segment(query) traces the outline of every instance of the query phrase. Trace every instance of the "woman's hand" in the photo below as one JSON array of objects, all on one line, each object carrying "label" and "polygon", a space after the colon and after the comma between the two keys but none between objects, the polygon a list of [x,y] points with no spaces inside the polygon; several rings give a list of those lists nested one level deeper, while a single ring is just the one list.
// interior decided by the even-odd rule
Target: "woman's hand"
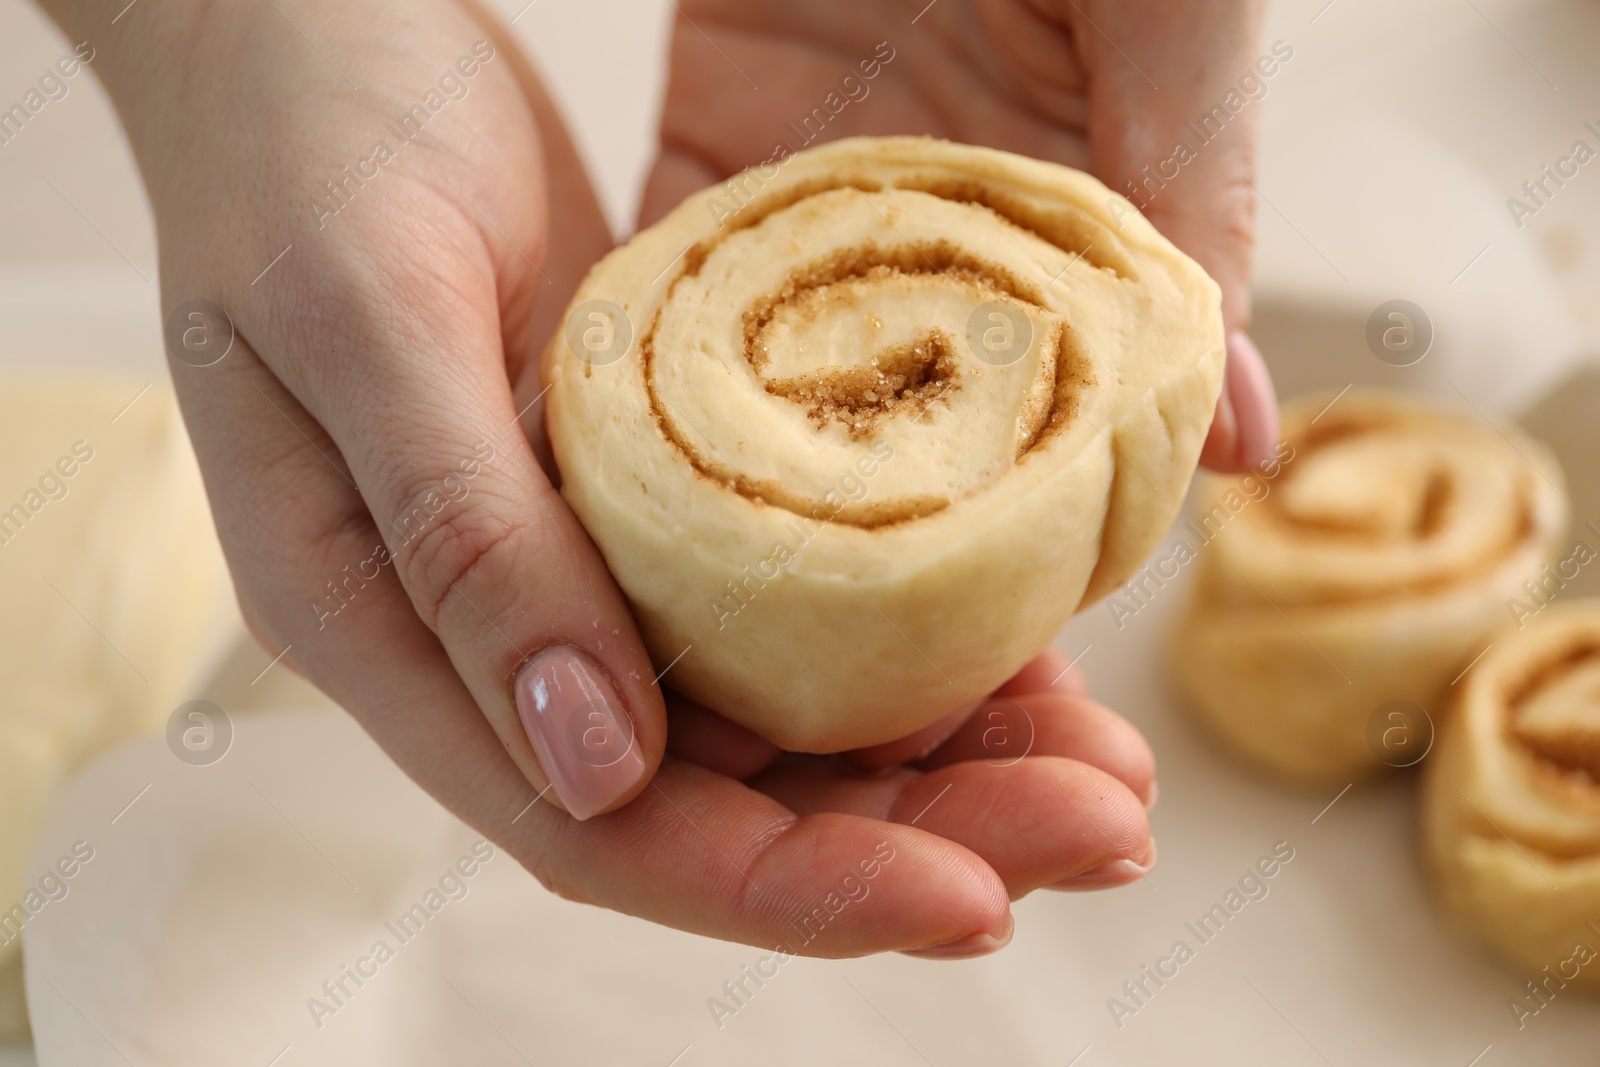
[{"label": "woman's hand", "polygon": [[[602,559],[539,467],[524,428],[537,424],[536,392],[515,400],[511,383],[534,356],[588,265],[612,242],[564,129],[527,65],[494,21],[451,0],[291,0],[222,4],[191,0],[129,5],[111,0],[54,0],[54,13],[74,40],[89,40],[138,159],[156,216],[172,372],[246,619],[261,642],[349,708],[419,782],[487,831],[507,835],[510,818],[537,794],[583,818],[625,803],[645,787],[664,747],[665,713],[653,668]],[[569,719],[595,714],[636,739],[627,757],[603,768],[577,758],[569,741]],[[511,812],[483,804],[500,794]]]},{"label": "woman's hand", "polygon": [[[1261,53],[1262,0],[865,0],[680,0],[674,38],[660,153],[647,188],[640,223],[650,224],[690,193],[786,150],[850,135],[927,134],[1011,151],[1088,170],[1116,192],[1135,197],[1149,219],[1220,283],[1228,342],[1227,378],[1202,461],[1220,471],[1243,470],[1267,456],[1277,436],[1277,408],[1264,362],[1246,333],[1254,233],[1255,157],[1263,58],[1274,72],[1278,58]],[[1191,146],[1193,159],[1173,151],[1179,141]]]},{"label": "woman's hand", "polygon": [[[245,614],[260,641],[344,705],[413,779],[562,894],[699,933],[824,957],[928,948],[944,955],[987,952],[1010,936],[1009,901],[1043,885],[1099,886],[1130,880],[1153,857],[1142,800],[1153,796],[1150,752],[1130,726],[1082,698],[1056,658],[1044,656],[988,705],[936,731],[851,758],[787,757],[714,715],[663,698],[622,596],[535,458],[539,384],[528,368],[584,270],[611,242],[561,122],[507,37],[466,0],[274,0],[252,4],[46,0],[73,40],[88,39],[134,146],[156,215],[174,377]],[[622,757],[597,759],[587,737],[597,729]],[[236,335],[220,362],[205,341],[230,327]],[[185,305],[202,299],[221,307],[228,321]]]}]

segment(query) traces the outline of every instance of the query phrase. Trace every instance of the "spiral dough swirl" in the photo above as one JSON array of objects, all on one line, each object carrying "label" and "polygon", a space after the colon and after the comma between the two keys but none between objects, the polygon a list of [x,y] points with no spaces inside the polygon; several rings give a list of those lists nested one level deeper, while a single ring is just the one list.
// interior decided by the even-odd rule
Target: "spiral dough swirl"
[{"label": "spiral dough swirl", "polygon": [[1507,599],[1523,595],[1523,583],[1538,576],[1566,525],[1567,506],[1560,468],[1546,450],[1511,426],[1496,426],[1475,412],[1454,412],[1403,394],[1373,391],[1310,398],[1285,409],[1284,436],[1290,457],[1271,480],[1258,473],[1236,483],[1218,482],[1187,526],[1203,546],[1198,591],[1178,629],[1172,652],[1177,680],[1201,719],[1250,760],[1289,779],[1344,782],[1387,761],[1368,741],[1368,718],[1387,701],[1407,700],[1433,715],[1448,684],[1507,616]]},{"label": "spiral dough swirl", "polygon": [[1217,288],[1124,202],[1085,174],[1003,153],[920,138],[843,140],[748,172],[694,197],[597,266],[574,299],[568,327],[547,353],[551,435],[567,496],[630,598],[652,653],[664,663],[689,650],[670,678],[679,689],[786,745],[816,751],[891,739],[974,702],[1044,646],[1074,608],[1117,584],[1152,546],[1183,496],[1220,386],[1222,347]]},{"label": "spiral dough swirl", "polygon": [[[1495,636],[1490,650],[1462,681],[1456,706],[1441,731],[1435,755],[1425,766],[1421,833],[1439,897],[1455,922],[1534,976],[1547,966],[1560,970],[1580,941],[1600,951],[1600,936],[1589,924],[1600,912],[1600,599],[1555,604],[1521,626],[1513,622]],[[1600,968],[1568,968],[1582,972],[1562,977],[1600,989]]]}]

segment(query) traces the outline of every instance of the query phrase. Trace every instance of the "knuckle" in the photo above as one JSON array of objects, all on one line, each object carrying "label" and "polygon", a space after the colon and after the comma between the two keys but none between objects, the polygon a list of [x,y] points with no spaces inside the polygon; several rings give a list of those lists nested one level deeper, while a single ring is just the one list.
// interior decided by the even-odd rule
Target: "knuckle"
[{"label": "knuckle", "polygon": [[391,550],[399,563],[399,571],[422,619],[431,628],[437,630],[445,600],[456,590],[466,590],[467,597],[476,600],[475,591],[501,589],[512,572],[512,558],[519,527],[481,507],[453,510],[438,506],[439,493],[426,489],[386,532],[397,541]]}]

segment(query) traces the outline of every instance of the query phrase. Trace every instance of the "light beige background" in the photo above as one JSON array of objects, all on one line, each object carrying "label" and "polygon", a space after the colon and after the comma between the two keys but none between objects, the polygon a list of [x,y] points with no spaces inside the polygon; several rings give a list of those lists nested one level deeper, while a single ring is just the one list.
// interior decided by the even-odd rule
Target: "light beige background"
[{"label": "light beige background", "polygon": [[[1267,40],[1287,40],[1296,56],[1269,85],[1261,181],[1262,284],[1270,290],[1288,273],[1336,289],[1391,275],[1394,254],[1413,242],[1433,245],[1409,255],[1435,257],[1443,276],[1412,282],[1444,285],[1486,245],[1492,246],[1454,291],[1509,260],[1533,259],[1550,271],[1560,305],[1575,315],[1587,341],[1600,329],[1600,164],[1587,168],[1519,233],[1502,202],[1582,136],[1585,120],[1600,122],[1600,76],[1593,58],[1600,43],[1600,5],[1578,0],[1420,0],[1401,5],[1376,0],[1294,0],[1273,5]],[[18,302],[95,287],[102,299],[131,304],[154,297],[155,238],[134,167],[103,94],[90,78],[78,77],[65,100],[49,104],[16,140],[0,149],[0,301]],[[544,70],[571,123],[615,229],[628,231],[651,152],[671,4],[646,0],[491,0],[507,17],[521,12],[514,28]],[[1426,213],[1438,186],[1416,188],[1406,147],[1449,158],[1468,168],[1489,211],[1418,240],[1403,225],[1386,233],[1371,219],[1352,218],[1343,206],[1353,174],[1387,190],[1390,211]],[[29,2],[0,0],[0,102],[19,99],[68,45]],[[1371,136],[1347,142],[1350,125],[1366,131],[1370,122],[1385,125],[1401,146]]]}]

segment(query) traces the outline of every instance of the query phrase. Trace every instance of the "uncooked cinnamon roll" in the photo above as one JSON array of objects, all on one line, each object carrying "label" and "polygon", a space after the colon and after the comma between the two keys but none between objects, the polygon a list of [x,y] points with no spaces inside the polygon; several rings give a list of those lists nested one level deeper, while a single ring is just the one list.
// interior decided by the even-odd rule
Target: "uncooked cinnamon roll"
[{"label": "uncooked cinnamon roll", "polygon": [[1220,390],[1224,352],[1217,286],[1118,196],[1080,172],[1006,153],[923,138],[852,138],[769,163],[696,195],[594,267],[547,352],[548,425],[566,496],[631,601],[650,651],[678,690],[793,750],[832,751],[896,739],[975,703],[1038,652],[1076,608],[1116,587],[1160,540],[1187,487]]},{"label": "uncooked cinnamon roll", "polygon": [[[1174,635],[1171,658],[1175,680],[1200,720],[1248,761],[1281,777],[1308,783],[1345,781],[1382,765],[1408,763],[1368,738],[1369,723],[1382,706],[1402,700],[1433,715],[1453,679],[1488,644],[1488,634],[1513,614],[1507,602],[1526,597],[1524,583],[1538,579],[1567,523],[1567,504],[1559,468],[1548,451],[1511,426],[1495,426],[1474,412],[1457,413],[1403,393],[1355,392],[1308,399],[1286,408],[1278,460],[1239,479],[1213,479],[1185,532],[1199,563],[1197,590]],[[1426,722],[1396,721],[1405,728],[1393,739],[1426,746]]]},{"label": "uncooked cinnamon roll", "polygon": [[1459,697],[1425,766],[1421,812],[1424,849],[1442,905],[1454,921],[1522,970],[1541,991],[1525,1008],[1533,1014],[1567,982],[1600,990],[1599,933],[1592,924],[1600,917],[1600,599],[1558,603],[1494,636],[1492,648],[1459,684]]}]

